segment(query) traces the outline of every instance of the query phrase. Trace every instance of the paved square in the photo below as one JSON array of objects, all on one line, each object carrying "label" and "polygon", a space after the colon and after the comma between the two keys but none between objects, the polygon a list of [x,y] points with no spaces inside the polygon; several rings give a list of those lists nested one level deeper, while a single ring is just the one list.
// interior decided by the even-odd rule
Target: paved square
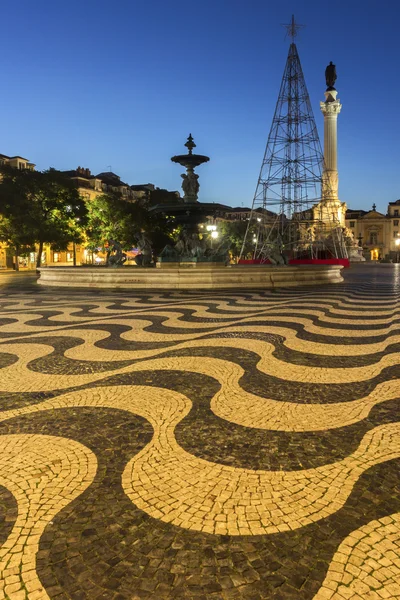
[{"label": "paved square", "polygon": [[0,274],[0,599],[93,599],[300,600],[400,598],[400,270],[397,265],[361,265],[348,271],[343,285],[260,292],[177,292],[143,293],[37,289],[32,276]]}]

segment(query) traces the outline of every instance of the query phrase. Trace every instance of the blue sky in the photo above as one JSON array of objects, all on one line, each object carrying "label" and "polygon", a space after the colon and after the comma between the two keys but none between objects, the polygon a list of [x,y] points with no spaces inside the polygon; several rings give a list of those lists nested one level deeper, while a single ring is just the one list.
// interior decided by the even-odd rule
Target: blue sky
[{"label": "blue sky", "polygon": [[369,208],[375,202],[384,213],[388,202],[400,197],[399,167],[400,161],[400,120],[398,108],[400,89],[398,33],[400,6],[397,0],[337,0],[328,3],[317,0],[271,2],[267,0],[132,0],[69,0],[65,2],[21,0],[3,5],[0,29],[0,47],[2,58],[2,91],[0,95],[0,153],[25,156],[37,164],[37,169],[89,167],[94,173],[111,169],[131,184],[152,182],[159,187],[179,189],[181,168],[170,161],[170,156],[183,152],[187,135],[191,132],[197,144],[196,151],[211,157],[210,162],[200,167],[200,200],[235,205],[251,205],[290,43],[281,24],[289,22],[293,12],[297,21],[306,25],[296,42],[322,142],[323,118],[318,106],[325,90],[324,69],[331,59],[336,64],[338,75],[336,85],[343,108],[339,118],[339,196],[352,208]]}]

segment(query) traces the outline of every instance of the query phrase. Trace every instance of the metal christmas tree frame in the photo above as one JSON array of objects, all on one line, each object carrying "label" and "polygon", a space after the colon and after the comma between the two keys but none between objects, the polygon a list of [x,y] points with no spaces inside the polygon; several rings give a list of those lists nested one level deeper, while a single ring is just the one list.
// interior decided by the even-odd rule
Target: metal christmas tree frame
[{"label": "metal christmas tree frame", "polygon": [[241,253],[241,259],[252,249],[252,258],[262,262],[278,251],[290,258],[341,258],[347,256],[346,249],[342,239],[342,230],[334,212],[324,210],[325,220],[319,220],[316,206],[321,200],[324,166],[324,158],[299,57],[294,39],[299,28],[292,16],[292,22],[287,27],[291,42],[274,115],[252,205],[252,209]]}]

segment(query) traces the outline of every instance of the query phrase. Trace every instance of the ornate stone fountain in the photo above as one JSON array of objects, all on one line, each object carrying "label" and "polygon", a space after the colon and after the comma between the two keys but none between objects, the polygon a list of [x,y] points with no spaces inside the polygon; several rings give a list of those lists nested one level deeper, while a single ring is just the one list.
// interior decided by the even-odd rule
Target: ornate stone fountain
[{"label": "ornate stone fountain", "polygon": [[170,160],[181,165],[186,168],[186,173],[181,175],[183,180],[182,187],[184,194],[183,198],[185,203],[194,203],[198,202],[199,183],[198,180],[199,176],[194,172],[194,168],[210,160],[207,156],[197,154],[193,154],[193,149],[196,145],[191,134],[189,136],[185,145],[188,149],[188,154],[173,156]]}]

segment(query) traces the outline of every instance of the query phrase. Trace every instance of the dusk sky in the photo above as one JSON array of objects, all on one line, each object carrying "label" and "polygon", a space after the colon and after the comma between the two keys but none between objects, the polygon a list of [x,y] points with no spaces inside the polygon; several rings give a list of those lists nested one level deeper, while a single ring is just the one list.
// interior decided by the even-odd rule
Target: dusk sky
[{"label": "dusk sky", "polygon": [[281,24],[289,22],[293,12],[297,22],[305,24],[296,41],[322,144],[323,140],[323,118],[319,108],[325,89],[324,69],[331,59],[336,65],[338,76],[336,87],[343,106],[338,122],[339,142],[339,197],[351,207],[369,209],[374,202],[385,213],[388,202],[400,198],[400,121],[398,103],[400,95],[399,38],[400,3],[396,0],[279,1],[257,0],[146,0],[21,1],[2,5],[0,45],[2,58],[2,90],[0,98],[1,132],[0,154],[25,156],[40,169],[88,167],[94,173],[112,169],[130,184],[149,183],[172,190],[180,189],[182,168],[170,161],[170,156],[187,151],[183,146],[190,131],[197,145],[196,152],[210,156],[210,162],[200,167],[200,201],[251,206],[290,43]]}]

